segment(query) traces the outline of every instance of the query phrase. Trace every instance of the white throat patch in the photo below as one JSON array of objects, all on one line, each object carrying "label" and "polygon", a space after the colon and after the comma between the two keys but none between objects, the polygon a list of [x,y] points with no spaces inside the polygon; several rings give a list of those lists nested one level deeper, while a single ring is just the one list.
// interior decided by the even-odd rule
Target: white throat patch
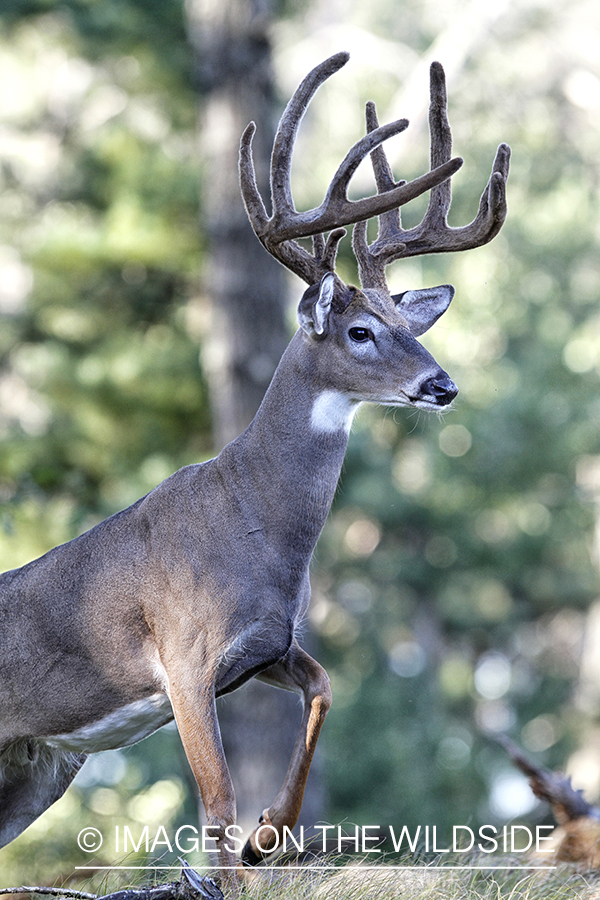
[{"label": "white throat patch", "polygon": [[351,399],[345,394],[332,390],[326,390],[318,395],[313,404],[310,423],[314,431],[332,433],[342,430],[349,434],[354,416],[359,406],[359,402]]}]

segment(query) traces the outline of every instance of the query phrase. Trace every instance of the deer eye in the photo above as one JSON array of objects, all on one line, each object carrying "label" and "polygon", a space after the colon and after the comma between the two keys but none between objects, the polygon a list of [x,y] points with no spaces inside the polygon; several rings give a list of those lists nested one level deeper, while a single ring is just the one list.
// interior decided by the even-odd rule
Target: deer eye
[{"label": "deer eye", "polygon": [[359,343],[367,341],[372,339],[372,334],[368,329],[361,327],[353,327],[349,329],[348,334],[352,340]]}]

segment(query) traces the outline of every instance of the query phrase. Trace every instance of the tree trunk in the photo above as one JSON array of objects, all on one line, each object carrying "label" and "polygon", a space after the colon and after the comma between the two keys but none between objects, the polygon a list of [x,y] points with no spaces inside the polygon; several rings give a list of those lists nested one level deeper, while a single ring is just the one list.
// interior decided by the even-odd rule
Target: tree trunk
[{"label": "tree trunk", "polygon": [[[241,134],[251,119],[258,125],[254,145],[258,184],[265,199],[269,196],[268,173],[274,129],[278,116],[268,34],[270,9],[262,0],[187,0],[188,28],[196,59],[196,77],[200,94],[203,173],[203,224],[208,243],[208,262],[205,285],[212,304],[212,327],[202,350],[211,398],[214,440],[218,449],[238,435],[253,418],[289,338],[285,325],[286,275],[282,267],[264,251],[250,227],[241,198],[238,180],[238,150]],[[287,769],[301,714],[296,696],[253,681],[218,704],[225,749],[236,789],[239,822],[246,831],[254,827],[260,813],[273,801]],[[307,788],[302,821],[309,826],[317,821],[322,808],[314,778]]]},{"label": "tree trunk", "polygon": [[268,171],[274,124],[277,114],[267,32],[268,18],[261,0],[187,0],[189,28],[197,59],[196,74],[201,97],[201,137],[204,168],[202,204],[209,254],[205,285],[212,302],[212,328],[204,355],[210,383],[215,443],[219,449],[239,434],[255,414],[288,339],[285,323],[286,276],[283,268],[262,249],[249,224],[241,199],[238,177],[238,153],[240,137],[249,120],[256,121],[255,154],[259,187],[268,198]]}]

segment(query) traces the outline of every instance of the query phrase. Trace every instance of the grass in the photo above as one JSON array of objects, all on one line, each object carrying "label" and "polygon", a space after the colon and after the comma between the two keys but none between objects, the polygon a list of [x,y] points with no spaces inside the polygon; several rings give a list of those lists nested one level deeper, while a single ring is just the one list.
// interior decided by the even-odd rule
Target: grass
[{"label": "grass", "polygon": [[[315,869],[308,871],[261,873],[247,888],[247,900],[600,900],[600,872],[579,872],[570,866],[533,870],[521,867],[513,869],[451,869],[449,865],[399,869],[384,864],[368,868],[354,864],[334,871]],[[512,860],[505,860],[498,865],[511,865]]]},{"label": "grass", "polygon": [[[279,869],[267,866],[255,870],[242,895],[242,900],[600,900],[600,870],[582,871],[569,864],[533,869],[523,866],[523,862],[508,858],[495,858],[495,867],[483,869],[481,859],[474,858],[466,862],[464,857],[455,861],[455,868],[447,859],[440,865],[411,866],[408,862],[402,867],[382,863],[375,866],[358,862],[353,858],[352,863],[331,868],[324,863],[306,867]],[[104,873],[102,878],[94,877],[80,888],[100,895],[125,888],[122,872],[117,877],[118,885],[114,883],[116,873]],[[180,868],[165,877],[165,872],[153,880],[154,884],[180,879]],[[138,879],[148,883],[147,877]]]}]

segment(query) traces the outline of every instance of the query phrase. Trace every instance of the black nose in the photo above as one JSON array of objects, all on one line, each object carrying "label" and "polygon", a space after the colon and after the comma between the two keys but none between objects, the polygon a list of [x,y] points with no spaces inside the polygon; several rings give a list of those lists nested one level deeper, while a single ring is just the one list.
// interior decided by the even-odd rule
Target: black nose
[{"label": "black nose", "polygon": [[424,382],[421,389],[423,395],[433,397],[440,406],[448,405],[458,395],[458,388],[445,372],[428,379]]}]

